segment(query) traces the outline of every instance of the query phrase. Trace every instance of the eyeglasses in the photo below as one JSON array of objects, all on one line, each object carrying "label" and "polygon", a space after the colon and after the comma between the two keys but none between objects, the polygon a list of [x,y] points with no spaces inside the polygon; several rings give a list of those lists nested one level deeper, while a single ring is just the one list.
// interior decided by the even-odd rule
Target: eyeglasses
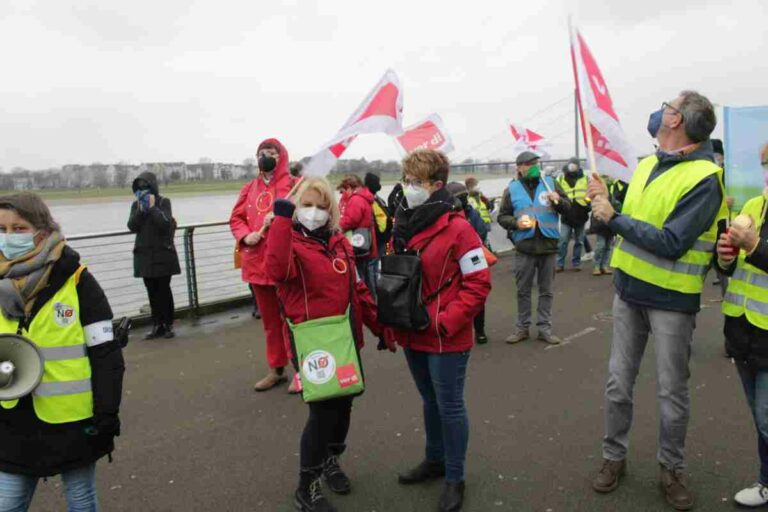
[{"label": "eyeglasses", "polygon": [[417,180],[409,180],[405,178],[403,178],[402,183],[405,186],[423,187],[422,186],[424,182],[421,180],[415,179]]},{"label": "eyeglasses", "polygon": [[679,114],[684,120],[684,116],[683,114],[680,110],[673,106],[668,102],[663,102],[662,105],[662,109],[666,110],[667,108],[674,111],[675,114]]}]

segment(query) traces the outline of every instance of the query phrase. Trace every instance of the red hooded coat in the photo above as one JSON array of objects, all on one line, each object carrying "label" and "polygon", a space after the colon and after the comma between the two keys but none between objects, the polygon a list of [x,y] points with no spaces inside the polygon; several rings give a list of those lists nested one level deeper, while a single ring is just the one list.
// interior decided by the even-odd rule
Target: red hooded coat
[{"label": "red hooded coat", "polygon": [[394,331],[397,342],[405,347],[431,353],[462,352],[473,348],[473,319],[482,309],[491,288],[491,275],[484,254],[480,238],[460,212],[448,212],[441,216],[434,224],[413,236],[406,245],[409,250],[419,251],[422,263],[422,298],[427,298],[445,285],[435,298],[426,305],[432,325],[423,331]]},{"label": "red hooded coat", "polygon": [[327,246],[318,240],[308,237],[294,227],[291,218],[277,216],[270,227],[266,251],[266,270],[269,277],[277,286],[279,298],[283,306],[285,316],[292,323],[297,324],[308,320],[344,314],[349,304],[350,272],[354,286],[352,297],[352,310],[353,328],[358,346],[363,347],[363,322],[376,336],[381,332],[377,320],[375,303],[364,282],[356,276],[352,246],[341,232],[331,235]]},{"label": "red hooded coat", "polygon": [[372,242],[370,258],[377,258],[378,254],[376,240],[376,235],[372,205],[375,200],[374,196],[366,187],[361,187],[350,193],[346,193],[342,194],[339,205],[341,215],[340,222],[340,226],[343,232],[360,228],[369,228]]},{"label": "red hooded coat", "polygon": [[230,229],[239,246],[243,282],[259,285],[273,285],[274,281],[268,277],[265,267],[266,235],[256,246],[247,246],[242,240],[249,234],[262,228],[266,215],[272,212],[274,200],[286,197],[296,182],[289,174],[289,158],[286,148],[276,139],[266,139],[259,146],[259,151],[267,144],[275,145],[279,152],[279,158],[276,167],[270,180],[266,182],[262,173],[256,178],[244,186],[236,203],[233,208],[230,219]]}]

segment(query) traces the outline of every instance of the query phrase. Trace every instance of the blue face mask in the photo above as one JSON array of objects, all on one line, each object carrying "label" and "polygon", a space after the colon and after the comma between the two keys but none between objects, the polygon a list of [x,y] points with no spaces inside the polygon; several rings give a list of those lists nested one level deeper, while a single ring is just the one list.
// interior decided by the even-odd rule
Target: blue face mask
[{"label": "blue face mask", "polygon": [[35,246],[34,237],[36,233],[13,233],[9,234],[5,233],[0,233],[0,250],[7,260],[12,260],[20,257],[34,250]]},{"label": "blue face mask", "polygon": [[662,108],[650,114],[647,127],[648,133],[652,136],[650,137],[656,138],[661,127],[663,118],[664,109]]}]

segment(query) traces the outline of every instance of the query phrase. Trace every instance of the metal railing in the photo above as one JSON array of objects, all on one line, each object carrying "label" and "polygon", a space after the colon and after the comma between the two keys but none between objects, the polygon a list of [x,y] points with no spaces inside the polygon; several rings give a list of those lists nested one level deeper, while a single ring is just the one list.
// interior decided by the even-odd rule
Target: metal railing
[{"label": "metal railing", "polygon": [[[225,301],[244,299],[251,296],[246,283],[242,282],[240,269],[235,269],[233,259],[234,241],[227,221],[212,222],[178,226],[174,242],[180,261],[181,275],[172,277],[171,286],[174,296],[176,310],[198,316],[205,306]],[[122,316],[139,317],[149,314],[149,304],[146,290],[142,280],[134,277],[133,264],[133,246],[136,235],[128,230],[75,235],[66,237],[69,245],[80,253],[82,263],[86,265],[103,288],[116,317]]]}]

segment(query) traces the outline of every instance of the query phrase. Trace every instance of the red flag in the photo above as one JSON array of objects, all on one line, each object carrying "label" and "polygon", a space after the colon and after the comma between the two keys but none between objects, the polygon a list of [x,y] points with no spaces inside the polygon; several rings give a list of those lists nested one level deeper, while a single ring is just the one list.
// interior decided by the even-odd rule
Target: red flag
[{"label": "red flag", "polygon": [[423,120],[405,129],[404,133],[395,139],[398,147],[402,153],[406,154],[418,149],[433,149],[448,153],[454,149],[451,140],[444,127],[442,120],[438,114],[432,114]]},{"label": "red flag", "polygon": [[[587,141],[586,128],[590,130],[594,147],[596,171],[629,182],[637,162],[636,156],[622,128],[612,102],[606,83],[592,54],[578,31],[571,28],[571,52],[582,130],[586,145]],[[585,108],[590,127],[585,126]]]},{"label": "red flag", "polygon": [[543,157],[549,157],[549,150],[551,145],[543,136],[527,128],[509,123],[510,130],[515,141],[513,149],[516,153],[520,153],[524,151],[532,151]]}]

